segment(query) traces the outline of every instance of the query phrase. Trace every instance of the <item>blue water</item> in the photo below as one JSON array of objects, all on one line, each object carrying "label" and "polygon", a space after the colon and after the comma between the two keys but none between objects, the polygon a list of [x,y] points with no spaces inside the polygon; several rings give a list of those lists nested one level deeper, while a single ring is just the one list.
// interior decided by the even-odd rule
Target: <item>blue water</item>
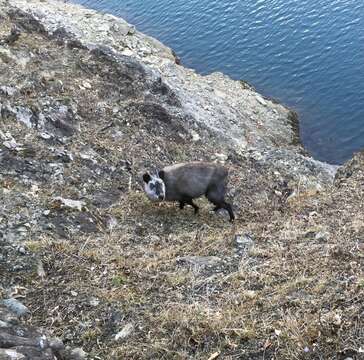
[{"label": "blue water", "polygon": [[158,39],[175,50],[184,65],[204,74],[220,70],[235,79],[245,79],[264,95],[272,97],[294,109],[299,113],[302,140],[306,148],[315,158],[333,163],[341,163],[364,146],[364,1],[359,0],[175,0],[74,0],[85,6],[117,15],[136,25],[137,29]]}]

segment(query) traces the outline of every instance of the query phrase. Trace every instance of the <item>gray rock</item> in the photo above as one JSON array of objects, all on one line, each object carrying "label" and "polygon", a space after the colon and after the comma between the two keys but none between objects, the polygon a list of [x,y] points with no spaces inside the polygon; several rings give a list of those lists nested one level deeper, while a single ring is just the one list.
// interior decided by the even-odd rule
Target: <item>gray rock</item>
[{"label": "gray rock", "polygon": [[330,233],[326,231],[319,231],[319,232],[315,234],[315,239],[321,241],[325,241],[329,240],[330,236]]},{"label": "gray rock", "polygon": [[185,264],[193,266],[202,267],[208,267],[215,266],[222,260],[218,257],[214,256],[183,256],[185,257],[180,257],[176,259],[177,264]]},{"label": "gray rock", "polygon": [[26,315],[30,313],[29,309],[19,301],[17,299],[13,298],[9,298],[2,301],[3,304],[10,310],[19,317]]},{"label": "gray rock", "polygon": [[89,299],[89,304],[94,307],[98,306],[100,304],[100,300],[97,298],[93,297]]},{"label": "gray rock", "polygon": [[49,341],[49,347],[54,350],[59,351],[63,350],[65,348],[64,344],[62,340],[58,338],[54,338]]},{"label": "gray rock", "polygon": [[5,328],[10,326],[10,324],[4,321],[0,320],[0,328]]},{"label": "gray rock", "polygon": [[14,138],[8,140],[3,142],[3,145],[10,150],[21,151],[23,150],[22,144],[17,143]]},{"label": "gray rock", "polygon": [[1,332],[0,330],[0,348],[10,348],[14,347],[25,346],[39,348],[44,348],[47,346],[42,346],[43,344],[46,345],[44,341],[41,337],[39,337],[37,333],[31,334],[33,336],[20,336],[12,334],[7,331],[2,330]]},{"label": "gray rock", "polygon": [[237,234],[235,237],[235,241],[238,246],[241,247],[249,248],[253,246],[254,245],[254,241],[252,237],[248,234],[241,235]]},{"label": "gray rock", "polygon": [[47,111],[46,116],[47,121],[44,127],[49,133],[53,133],[53,135],[68,137],[74,135],[78,130],[78,125],[75,119],[73,112],[71,108],[64,105],[57,105]]},{"label": "gray rock", "polygon": [[196,142],[200,140],[201,137],[200,136],[196,131],[192,129],[190,132],[190,133],[192,137],[192,141]]},{"label": "gray rock", "polygon": [[25,248],[23,246],[19,246],[18,249],[17,249],[20,254],[25,255],[27,253]]},{"label": "gray rock", "polygon": [[13,96],[18,92],[17,88],[9,86],[0,86],[0,95],[2,92],[5,96],[6,95],[10,97]]},{"label": "gray rock", "polygon": [[26,357],[15,349],[0,349],[0,359],[3,360],[22,360],[26,359]]},{"label": "gray rock", "polygon": [[229,156],[223,153],[216,153],[215,152],[214,157],[217,161],[221,163],[225,163],[227,161],[228,157]]},{"label": "gray rock", "polygon": [[56,149],[55,152],[56,157],[62,160],[62,162],[67,163],[73,162],[74,158],[73,154],[65,149]]},{"label": "gray rock", "polygon": [[33,125],[31,120],[33,116],[33,115],[32,111],[28,108],[24,107],[19,107],[18,109],[17,107],[16,119],[20,122],[24,124],[29,128],[31,128]]},{"label": "gray rock", "polygon": [[298,153],[296,149],[271,149],[266,151],[256,150],[250,152],[250,156],[257,161],[258,164],[267,169],[273,169],[280,174],[287,181],[291,180],[295,183],[300,184],[300,189],[311,189],[322,190],[327,185],[332,185],[338,167],[324,163]]},{"label": "gray rock", "polygon": [[68,199],[63,198],[59,196],[54,198],[54,202],[60,204],[60,206],[65,208],[72,209],[79,211],[82,211],[86,204],[84,201]]},{"label": "gray rock", "polygon": [[81,348],[75,348],[71,351],[70,356],[70,360],[82,360],[87,358],[87,353]]},{"label": "gray rock", "polygon": [[241,256],[247,253],[254,245],[254,241],[252,237],[248,234],[238,234],[236,235],[235,236],[235,241],[236,251],[239,256]]},{"label": "gray rock", "polygon": [[10,310],[4,305],[0,303],[0,317],[1,321],[5,324],[3,327],[13,326],[18,325],[19,321],[18,317]]},{"label": "gray rock", "polygon": [[39,135],[39,137],[45,140],[48,140],[53,138],[53,135],[49,134],[46,132],[41,132]]},{"label": "gray rock", "polygon": [[131,323],[129,323],[125,325],[122,330],[118,332],[115,336],[115,341],[118,341],[123,340],[130,336],[132,334],[134,330],[134,325]]}]

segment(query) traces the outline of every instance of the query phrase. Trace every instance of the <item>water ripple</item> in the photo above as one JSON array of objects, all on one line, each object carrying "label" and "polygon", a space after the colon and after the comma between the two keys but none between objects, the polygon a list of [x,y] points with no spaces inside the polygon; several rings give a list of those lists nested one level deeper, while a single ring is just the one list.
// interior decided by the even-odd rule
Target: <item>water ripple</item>
[{"label": "water ripple", "polygon": [[89,7],[113,13],[136,25],[138,29],[155,37],[173,48],[182,59],[184,64],[204,74],[217,70],[225,72],[234,78],[247,80],[263,93],[278,99],[299,111],[301,122],[301,135],[306,146],[316,158],[335,163],[339,163],[349,158],[353,152],[364,147],[364,76],[364,2],[355,0],[220,0],[123,0],[73,0]]}]

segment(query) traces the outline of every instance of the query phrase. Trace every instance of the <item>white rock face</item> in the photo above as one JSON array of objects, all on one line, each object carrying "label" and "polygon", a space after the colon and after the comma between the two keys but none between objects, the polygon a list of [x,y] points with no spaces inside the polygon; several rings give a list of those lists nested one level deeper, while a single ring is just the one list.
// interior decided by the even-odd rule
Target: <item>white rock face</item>
[{"label": "white rock face", "polygon": [[84,45],[90,48],[97,46],[107,46],[117,54],[129,56],[139,60],[168,86],[172,88],[185,113],[193,123],[208,129],[220,141],[241,149],[253,147],[265,148],[279,146],[288,146],[297,139],[297,134],[291,124],[290,117],[292,113],[281,105],[265,99],[246,84],[240,81],[235,81],[221,73],[213,73],[207,76],[198,75],[192,70],[176,64],[172,51],[158,41],[139,32],[124,20],[108,14],[104,15],[77,5],[51,0],[46,1],[34,0],[10,0],[9,4],[39,20],[50,35],[61,29],[80,41]]}]

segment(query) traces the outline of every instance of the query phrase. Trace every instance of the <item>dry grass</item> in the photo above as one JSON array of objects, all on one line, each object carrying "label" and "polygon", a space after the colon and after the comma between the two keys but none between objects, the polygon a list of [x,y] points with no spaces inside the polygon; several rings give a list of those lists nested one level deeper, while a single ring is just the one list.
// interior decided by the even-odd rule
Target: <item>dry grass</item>
[{"label": "dry grass", "polygon": [[[208,213],[204,205],[200,217],[194,217],[188,210],[181,212],[169,205],[152,206],[138,193],[132,192],[124,198],[124,207],[116,206],[111,211],[120,222],[120,229],[94,237],[73,239],[72,243],[43,241],[32,250],[43,251],[47,266],[47,282],[33,292],[35,297],[43,294],[50,308],[50,302],[59,307],[58,300],[46,288],[65,294],[73,289],[78,293],[77,300],[84,316],[90,321],[90,328],[77,330],[83,346],[95,356],[103,358],[163,359],[208,358],[215,353],[226,359],[259,359],[266,358],[287,359],[340,358],[346,354],[357,354],[363,341],[361,303],[364,294],[363,279],[363,255],[358,249],[357,227],[361,228],[357,218],[343,215],[344,208],[342,203],[336,208],[332,205],[316,208],[317,215],[312,215],[311,201],[317,202],[318,198],[309,200],[279,216],[258,222],[246,223],[240,220],[232,227],[223,220]],[[119,344],[104,335],[118,331],[103,320],[97,326],[96,321],[109,307],[121,310],[124,320],[120,323],[132,322],[136,327],[130,338]],[[179,265],[176,258],[187,255],[200,256],[219,256],[224,262],[220,267],[204,268]],[[235,256],[234,233],[253,233],[255,245],[242,256]],[[54,326],[48,315],[34,311],[41,324],[53,328],[57,334],[68,323],[70,327],[78,328],[68,322],[80,317],[68,310],[68,316]],[[85,310],[83,297],[95,296],[101,302],[97,307]],[[320,195],[325,199],[330,197],[338,204],[339,191]],[[62,282],[52,285],[52,280],[60,271]],[[351,210],[360,204],[354,197],[348,206]],[[326,238],[314,237],[324,229],[329,234]],[[336,213],[340,215],[345,225],[339,226]]]}]

